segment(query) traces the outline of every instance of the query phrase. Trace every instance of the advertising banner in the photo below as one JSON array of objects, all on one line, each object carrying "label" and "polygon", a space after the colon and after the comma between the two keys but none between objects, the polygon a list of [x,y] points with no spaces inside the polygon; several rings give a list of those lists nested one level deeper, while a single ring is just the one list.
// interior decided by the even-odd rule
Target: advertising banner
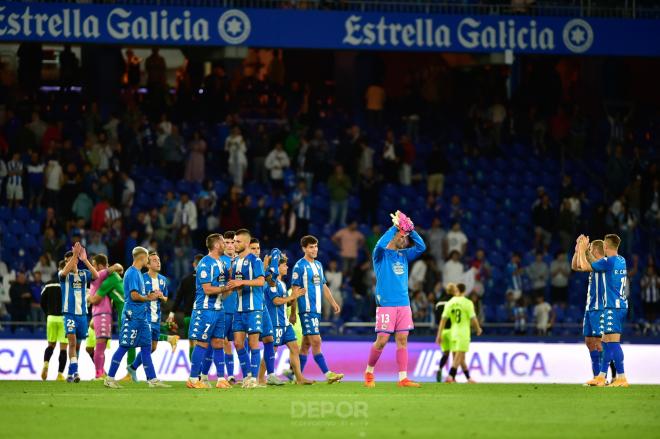
[{"label": "advertising banner", "polygon": [[[591,378],[591,363],[587,349],[583,344],[571,343],[512,343],[474,342],[467,356],[467,362],[472,376],[477,382],[494,383],[582,383]],[[0,380],[39,380],[46,342],[42,340],[16,340],[0,339]],[[329,367],[334,371],[344,373],[348,381],[362,381],[371,343],[366,341],[325,341],[323,345],[323,352]],[[631,384],[660,384],[660,345],[623,344],[627,377]],[[163,341],[153,355],[154,366],[158,377],[166,381],[185,381],[188,377],[190,368],[187,340],[182,340],[176,351],[172,352],[169,344]],[[424,342],[410,342],[409,347],[409,375],[412,379],[424,382],[434,382],[442,353],[436,344]],[[384,351],[376,367],[376,377],[378,381],[396,381],[398,374],[395,358],[395,346],[392,342]],[[94,379],[94,368],[92,360],[85,352],[81,352],[79,362],[80,375],[83,380]],[[280,374],[289,367],[289,353],[287,348],[279,348],[276,357],[276,371]],[[323,376],[311,357],[304,372],[310,378],[322,380]],[[110,366],[111,357],[118,344],[114,339],[106,353],[106,371]],[[57,352],[51,360],[49,379],[54,379],[57,373]],[[235,376],[240,376],[239,361],[235,358]],[[125,365],[122,363],[117,379],[125,375]],[[141,369],[138,374],[144,380],[144,374]],[[464,376],[457,376],[458,381],[464,381]],[[210,373],[215,374],[215,366]]]},{"label": "advertising banner", "polygon": [[238,9],[84,4],[30,3],[17,2],[0,5],[0,41],[26,41],[117,44],[121,45],[212,46],[239,45],[257,47],[458,52],[502,52],[552,54],[660,56],[660,20],[646,20],[527,16],[424,14],[276,9]]}]

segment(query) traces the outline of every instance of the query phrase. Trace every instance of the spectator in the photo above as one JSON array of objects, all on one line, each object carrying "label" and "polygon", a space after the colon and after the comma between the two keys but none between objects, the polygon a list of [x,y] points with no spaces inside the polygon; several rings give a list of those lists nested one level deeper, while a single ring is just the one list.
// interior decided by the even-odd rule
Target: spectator
[{"label": "spectator", "polygon": [[41,292],[44,286],[44,281],[43,283],[41,272],[35,270],[32,274],[32,279],[29,285],[31,295],[30,314],[30,321],[35,322],[39,322],[44,320],[43,313],[40,304]]},{"label": "spectator", "polygon": [[492,269],[490,264],[486,258],[484,249],[478,249],[475,255],[475,258],[471,264],[471,268],[474,269],[474,273],[475,283],[472,292],[476,293],[480,299],[480,297],[484,296],[485,290],[485,282],[489,279]]},{"label": "spectator", "polygon": [[445,175],[447,166],[446,163],[446,159],[438,142],[434,142],[431,149],[429,160],[427,164],[427,171],[428,175],[427,180],[427,190],[428,194],[434,197],[438,197],[443,194]]},{"label": "spectator", "polygon": [[560,244],[560,248],[564,251],[567,251],[570,247],[571,243],[576,231],[576,217],[571,208],[571,201],[568,199],[564,199],[561,205],[558,220],[558,228]]},{"label": "spectator", "polygon": [[343,165],[336,165],[334,173],[328,180],[328,187],[330,194],[330,219],[329,223],[331,227],[337,225],[343,228],[346,224],[346,219],[348,207],[348,199],[351,186],[351,180],[344,172]]},{"label": "spectator", "polygon": [[561,304],[566,304],[568,301],[568,282],[571,271],[570,270],[570,266],[567,259],[566,253],[562,250],[557,252],[550,266],[551,278],[551,298],[554,303]]},{"label": "spectator", "polygon": [[377,218],[380,185],[379,184],[379,178],[374,173],[372,168],[368,168],[360,177],[359,184],[360,212],[360,219],[362,223],[369,224],[376,222]]},{"label": "spectator", "polygon": [[33,208],[41,205],[41,201],[43,196],[44,180],[44,175],[45,165],[36,151],[31,154],[30,162],[27,166],[27,192],[28,208],[32,209]]},{"label": "spectator", "polygon": [[369,252],[369,255],[372,255],[376,245],[378,241],[382,235],[382,230],[380,224],[372,224],[371,231],[365,242],[366,242],[367,248]]},{"label": "spectator", "polygon": [[521,258],[518,253],[514,252],[512,255],[510,263],[507,265],[508,283],[508,289],[513,295],[514,300],[518,300],[522,295],[522,290],[523,286],[522,281],[523,268],[521,266]]},{"label": "spectator", "polygon": [[188,265],[192,252],[193,246],[192,241],[191,230],[188,225],[183,225],[180,229],[174,241],[175,245],[174,250],[174,258],[173,263],[174,277],[177,279],[182,279],[187,273]]},{"label": "spectator", "polygon": [[391,129],[387,131],[383,147],[382,158],[383,175],[386,182],[393,183],[397,181],[399,173],[400,159],[400,155],[396,148],[394,133]]},{"label": "spectator", "polygon": [[[336,260],[332,259],[329,264],[328,269],[324,272],[327,284],[336,303],[342,306],[343,302],[342,288],[343,282],[343,275],[341,271],[338,271],[338,265]],[[322,307],[323,317],[325,321],[329,321],[333,319],[332,316],[333,311],[329,301],[323,300]]]},{"label": "spectator", "polygon": [[92,154],[96,157],[97,163],[96,169],[102,173],[108,170],[110,167],[111,160],[113,156],[113,152],[111,147],[108,141],[106,133],[102,131],[98,134],[96,143],[92,147]]},{"label": "spectator", "polygon": [[14,153],[11,160],[7,163],[7,184],[6,189],[7,199],[9,207],[16,207],[20,205],[24,198],[23,189],[23,178],[24,168],[19,153]]},{"label": "spectator", "polygon": [[413,321],[423,323],[430,322],[431,314],[431,306],[426,295],[423,291],[419,290],[413,294],[413,298],[411,302],[411,308],[413,316]]},{"label": "spectator", "polygon": [[412,170],[415,160],[416,156],[416,152],[415,147],[407,135],[403,135],[400,140],[402,153],[402,157],[400,171],[400,183],[405,186],[410,186],[412,182]]},{"label": "spectator", "polygon": [[645,332],[651,327],[655,335],[658,331],[658,325],[656,321],[657,318],[660,313],[660,276],[658,276],[655,266],[653,264],[649,264],[646,269],[646,273],[641,280],[641,292],[642,306],[644,313],[645,321]]},{"label": "spectator", "polygon": [[450,283],[463,283],[464,279],[464,268],[462,263],[460,260],[461,254],[456,250],[451,250],[449,253],[449,259],[445,262],[442,273],[443,283],[446,285]]},{"label": "spectator", "polygon": [[179,130],[176,125],[172,125],[171,132],[165,139],[162,148],[162,159],[164,162],[167,174],[170,179],[174,179],[176,180],[180,178],[182,174],[181,169],[181,163],[183,159],[184,143],[183,137],[179,134]]},{"label": "spectator", "polygon": [[340,250],[340,255],[342,259],[342,272],[346,275],[352,272],[357,261],[359,250],[365,243],[365,237],[358,229],[357,221],[352,221],[348,226],[343,228],[336,232],[332,238],[332,240]]},{"label": "spectator", "polygon": [[45,228],[43,239],[41,243],[42,250],[46,253],[53,255],[60,255],[63,249],[64,243],[62,238],[56,235],[55,229],[51,227]]},{"label": "spectator", "polygon": [[193,140],[190,142],[188,147],[189,153],[184,176],[184,180],[200,183],[204,182],[205,174],[205,155],[207,146],[199,131],[195,131],[193,135]]},{"label": "spectator", "polygon": [[101,240],[101,233],[97,232],[92,232],[91,234],[90,241],[87,247],[87,250],[90,256],[102,254],[107,256],[109,252],[107,245]]},{"label": "spectator", "polygon": [[33,111],[31,117],[31,122],[25,126],[33,133],[34,139],[36,145],[42,145],[43,138],[45,133],[48,126],[41,118],[38,111]]},{"label": "spectator", "polygon": [[526,269],[526,273],[531,281],[532,283],[532,294],[535,296],[544,296],[550,275],[550,271],[548,265],[543,258],[544,257],[543,253],[538,252],[535,256],[535,260]]},{"label": "spectator", "polygon": [[544,194],[541,200],[541,203],[534,208],[532,214],[533,222],[537,236],[535,244],[535,248],[546,248],[550,245],[554,223],[554,216],[548,195]]},{"label": "spectator", "polygon": [[[260,123],[257,127],[256,132],[250,144],[250,151],[251,161],[253,165],[253,175],[258,183],[266,183],[268,179],[267,177],[265,165],[265,159],[270,150],[270,136],[264,124]],[[304,161],[307,165],[308,158]]]},{"label": "spectator", "polygon": [[461,204],[461,198],[457,195],[452,195],[450,202],[450,219],[454,222],[460,222],[464,215],[464,211]]},{"label": "spectator", "polygon": [[54,278],[57,271],[57,267],[55,261],[52,260],[49,253],[43,253],[40,257],[37,263],[33,268],[32,273],[40,272],[41,276],[41,280],[45,283],[49,283]]},{"label": "spectator", "polygon": [[[188,194],[183,191],[180,196],[180,201],[177,203],[174,218],[174,223],[175,227],[180,228],[184,226],[188,227],[190,232],[195,232],[198,227],[198,214],[196,205],[190,198]],[[183,264],[186,264],[185,260]]]},{"label": "spectator", "polygon": [[386,96],[385,89],[379,84],[375,83],[368,86],[365,95],[367,115],[367,122],[369,127],[376,130],[382,126],[383,118],[383,113]]},{"label": "spectator", "polygon": [[27,321],[29,316],[32,302],[32,295],[29,287],[27,283],[26,273],[22,270],[17,270],[16,275],[16,280],[11,283],[9,293],[11,300],[11,310],[12,320],[22,322]]},{"label": "spectator", "polygon": [[72,213],[75,218],[83,218],[86,223],[90,221],[94,205],[92,200],[89,195],[85,192],[80,192],[75,199],[72,206]]},{"label": "spectator", "polygon": [[136,191],[135,183],[126,172],[121,172],[121,178],[122,186],[121,201],[123,209],[123,213],[126,217],[130,216],[131,208],[132,208]]},{"label": "spectator", "polygon": [[481,326],[485,321],[485,316],[482,304],[481,296],[475,291],[474,291],[469,295],[469,299],[473,302],[476,316]]},{"label": "spectator", "polygon": [[446,237],[446,254],[451,254],[451,252],[455,251],[459,253],[459,258],[465,254],[467,246],[468,241],[467,237],[461,229],[461,223],[455,222]]},{"label": "spectator", "polygon": [[550,304],[546,302],[543,295],[537,295],[535,299],[537,304],[534,307],[533,313],[536,324],[537,335],[543,336],[547,335],[553,324],[554,324],[555,314]]},{"label": "spectator", "polygon": [[297,189],[293,194],[292,199],[292,205],[295,212],[297,227],[296,225],[297,239],[308,234],[310,219],[311,221],[311,196],[308,191],[306,182],[302,180],[298,182]]},{"label": "spectator", "polygon": [[231,131],[231,133],[225,141],[224,149],[228,156],[228,171],[232,178],[234,186],[241,188],[243,187],[243,177],[248,164],[246,155],[247,151],[246,143],[242,135],[240,127],[234,126]]},{"label": "spectator", "polygon": [[424,281],[428,267],[424,260],[421,258],[414,262],[410,270],[408,282],[408,288],[413,294],[418,291],[423,291]]},{"label": "spectator", "polygon": [[[611,152],[607,163],[606,178],[608,190],[611,195],[617,195],[622,189],[626,187],[628,182],[630,169],[628,160],[624,155],[623,146],[617,143],[612,154]],[[612,151],[609,147],[608,151]]]},{"label": "spectator", "polygon": [[358,172],[359,176],[363,176],[373,169],[373,161],[374,151],[368,144],[367,140],[363,136],[358,142],[359,147],[360,149],[358,159]]},{"label": "spectator", "polygon": [[276,190],[282,190],[284,187],[284,173],[286,169],[290,167],[290,160],[288,155],[284,150],[281,142],[277,142],[274,147],[266,157],[265,162],[265,166],[270,172],[270,179],[271,183]]},{"label": "spectator", "polygon": [[434,217],[431,223],[431,227],[424,232],[423,234],[428,246],[428,251],[435,259],[437,266],[441,271],[444,264],[446,243],[445,242],[447,233],[445,231],[441,226],[441,221],[439,217]]},{"label": "spectator", "polygon": [[150,56],[145,59],[145,68],[147,75],[147,85],[149,88],[160,89],[164,89],[167,87],[166,78],[166,69],[167,69],[165,60],[159,53],[159,48],[153,47]]},{"label": "spectator", "polygon": [[514,324],[514,332],[518,335],[525,335],[527,331],[527,315],[525,299],[524,297],[519,297],[515,302],[515,307],[513,308]]}]

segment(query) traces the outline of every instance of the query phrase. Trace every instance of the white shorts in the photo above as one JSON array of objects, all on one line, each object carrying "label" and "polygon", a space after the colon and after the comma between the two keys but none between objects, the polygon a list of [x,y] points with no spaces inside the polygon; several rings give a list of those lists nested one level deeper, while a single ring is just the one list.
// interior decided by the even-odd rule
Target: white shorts
[{"label": "white shorts", "polygon": [[7,184],[7,199],[10,200],[23,200],[24,196],[23,193],[23,189],[22,185],[18,184]]}]

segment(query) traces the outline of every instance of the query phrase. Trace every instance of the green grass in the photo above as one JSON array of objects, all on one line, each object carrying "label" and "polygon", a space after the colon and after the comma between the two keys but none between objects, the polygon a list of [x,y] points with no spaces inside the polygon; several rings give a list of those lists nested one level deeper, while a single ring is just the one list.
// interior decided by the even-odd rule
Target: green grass
[{"label": "green grass", "polygon": [[[271,438],[376,438],[465,437],[520,438],[541,437],[636,437],[657,437],[660,430],[660,386],[633,386],[627,389],[589,388],[571,385],[502,385],[426,384],[420,389],[399,389],[392,383],[379,383],[376,389],[365,389],[358,383],[322,384],[306,387],[288,385],[282,388],[215,390],[189,390],[181,383],[174,383],[173,389],[148,389],[144,383],[130,384],[119,390],[105,389],[101,383],[23,382],[0,381],[0,422],[3,438],[29,438],[90,437],[94,439],[113,438],[208,438],[214,437]],[[332,412],[322,417],[317,413],[302,417],[292,412],[292,403],[294,410],[304,407]],[[366,416],[346,416],[353,409],[362,410]]]}]

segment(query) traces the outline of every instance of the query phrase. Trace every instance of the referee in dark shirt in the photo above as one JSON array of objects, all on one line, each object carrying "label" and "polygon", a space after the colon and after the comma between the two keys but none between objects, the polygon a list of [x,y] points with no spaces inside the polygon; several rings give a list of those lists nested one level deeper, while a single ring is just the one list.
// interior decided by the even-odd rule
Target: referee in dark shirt
[{"label": "referee in dark shirt", "polygon": [[[47,339],[48,345],[44,353],[44,363],[41,375],[42,380],[47,380],[49,362],[53,354],[56,345],[59,341],[60,345],[57,381],[65,381],[63,373],[67,360],[67,350],[68,342],[65,331],[62,310],[62,297],[61,288],[59,283],[50,283],[45,285],[41,293],[40,304],[42,310],[47,317]],[[64,261],[60,261],[59,268],[60,270],[64,268]]]},{"label": "referee in dark shirt", "polygon": [[[195,255],[192,265],[194,271],[182,279],[176,292],[175,299],[168,317],[167,321],[170,322],[174,321],[176,312],[183,312],[184,316],[184,325],[185,337],[188,337],[190,321],[196,292],[196,269],[199,262],[205,255],[199,254]],[[189,349],[189,355],[192,355],[192,351],[193,347],[191,342]]]}]

